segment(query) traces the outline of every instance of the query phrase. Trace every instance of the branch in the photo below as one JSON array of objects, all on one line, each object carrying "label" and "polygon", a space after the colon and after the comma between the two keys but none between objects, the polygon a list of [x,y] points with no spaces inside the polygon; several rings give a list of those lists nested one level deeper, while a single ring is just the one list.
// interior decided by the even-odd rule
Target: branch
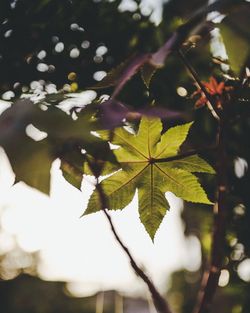
[{"label": "branch", "polygon": [[191,74],[193,78],[208,100],[207,105],[212,115],[218,122],[218,131],[217,138],[218,150],[217,173],[218,180],[217,197],[217,202],[214,206],[214,227],[212,243],[211,259],[209,271],[206,271],[203,276],[197,302],[193,313],[206,313],[210,312],[212,303],[218,284],[220,273],[223,263],[223,258],[224,254],[223,247],[225,239],[226,225],[226,204],[227,182],[227,159],[225,145],[225,112],[218,112],[214,98],[209,94],[199,78],[198,74],[196,72],[181,50],[179,50],[179,55],[185,65]]},{"label": "branch", "polygon": [[223,263],[223,258],[224,254],[223,247],[225,241],[226,225],[226,196],[228,191],[227,182],[227,159],[225,145],[225,116],[220,119],[219,123],[218,138],[218,159],[217,170],[218,184],[217,191],[218,193],[217,198],[217,202],[214,207],[214,227],[212,244],[211,259],[210,267],[209,272],[204,273],[200,290],[197,303],[193,313],[207,313],[210,311],[213,298],[215,294],[218,284],[220,273]]},{"label": "branch", "polygon": [[178,52],[178,53],[185,66],[186,66],[192,76],[194,80],[197,84],[206,97],[207,99],[207,105],[211,113],[215,119],[219,121],[220,119],[220,117],[218,111],[216,107],[216,103],[214,103],[214,99],[213,98],[207,91],[205,87],[202,83],[198,75],[193,67],[184,54],[180,49]]},{"label": "branch", "polygon": [[[97,179],[96,189],[99,195],[101,204],[101,208],[105,215],[109,223],[112,232],[116,240],[119,244],[128,257],[130,261],[130,263],[132,267],[135,272],[145,283],[147,285],[152,297],[154,304],[156,308],[159,313],[172,313],[167,302],[160,294],[151,280],[146,274],[137,264],[134,258],[127,247],[122,241],[119,236],[116,230],[111,217],[109,213],[107,211],[108,206],[106,196],[101,185]],[[89,165],[94,175],[95,175],[95,168],[93,163],[89,162]]]}]

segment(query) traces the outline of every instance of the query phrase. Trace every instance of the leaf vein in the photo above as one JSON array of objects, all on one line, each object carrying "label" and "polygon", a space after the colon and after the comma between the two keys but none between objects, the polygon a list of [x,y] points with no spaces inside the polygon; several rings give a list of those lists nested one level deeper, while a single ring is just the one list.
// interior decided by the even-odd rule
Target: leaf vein
[{"label": "leaf vein", "polygon": [[180,183],[176,180],[170,175],[168,174],[158,166],[155,164],[156,167],[166,176],[173,181],[178,185],[182,187],[182,188],[186,187],[184,185]]},{"label": "leaf vein", "polygon": [[109,196],[110,196],[114,193],[118,191],[122,188],[126,186],[128,184],[134,179],[138,177],[144,170],[145,169],[149,166],[149,164],[144,167],[138,172],[130,179],[126,182],[117,188],[118,189],[112,190],[114,191],[110,193]]},{"label": "leaf vein", "polygon": [[116,136],[120,138],[127,144],[129,145],[127,146],[129,146],[136,151],[142,156],[147,159],[148,159],[147,156],[144,155],[141,151],[136,148],[137,147],[131,144],[126,140],[124,139],[125,138],[116,133]]}]

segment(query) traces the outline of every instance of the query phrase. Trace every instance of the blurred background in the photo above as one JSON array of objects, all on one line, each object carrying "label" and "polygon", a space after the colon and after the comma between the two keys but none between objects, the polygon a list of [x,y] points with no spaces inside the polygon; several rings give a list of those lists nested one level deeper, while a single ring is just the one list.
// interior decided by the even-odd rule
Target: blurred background
[{"label": "blurred background", "polygon": [[[125,255],[115,241],[104,216],[100,213],[81,218],[93,188],[90,177],[86,177],[82,183],[81,192],[66,182],[61,174],[59,160],[54,161],[51,171],[52,178],[50,198],[20,182],[14,185],[15,177],[4,150],[0,147],[0,301],[4,313],[66,313],[91,312],[138,313],[155,312],[146,288],[134,274]],[[87,89],[102,79],[109,70],[136,52],[156,51],[177,27],[187,20],[195,10],[209,2],[201,0],[174,0],[170,1],[152,0],[83,0],[0,0],[0,113],[10,106],[13,101],[20,97],[28,97],[35,100],[62,90],[70,95],[64,103],[64,109],[77,104],[82,105],[107,94]],[[143,265],[162,293],[166,294],[176,312],[191,312],[210,249],[213,218],[211,206],[186,204],[170,193],[166,195],[172,207],[157,232],[154,244],[149,238],[139,220],[137,198],[123,211],[111,213],[120,235],[138,262]],[[218,291],[212,313],[248,313],[250,305],[250,242],[249,181],[248,162],[250,153],[248,136],[250,124],[248,117],[232,127],[231,135],[235,143],[229,143],[230,159],[229,177],[232,190],[228,204],[229,210],[225,261],[220,277]],[[191,96],[196,88],[179,59],[172,55],[163,69],[159,70],[152,81],[150,94],[138,74],[128,85],[120,96],[134,108],[139,108],[154,99],[161,106],[189,113],[189,117],[197,120],[192,132],[201,136],[192,136],[192,146],[198,146],[205,140],[208,144],[213,142],[214,123],[210,116],[193,109],[194,101]],[[187,54],[202,79],[207,81],[210,76],[233,78],[227,62],[218,62],[228,58],[226,47],[221,37],[220,27],[204,36]],[[244,12],[236,10],[223,26],[230,36],[232,29],[241,47],[249,40],[249,12],[244,7]],[[201,177],[202,182],[207,185],[210,199],[214,197],[214,179],[210,177]],[[34,139],[44,135],[33,129],[26,129],[27,134]],[[238,55],[237,47],[231,47],[230,55]],[[214,163],[213,155],[206,155],[207,159]],[[170,121],[167,128],[175,123]]]}]

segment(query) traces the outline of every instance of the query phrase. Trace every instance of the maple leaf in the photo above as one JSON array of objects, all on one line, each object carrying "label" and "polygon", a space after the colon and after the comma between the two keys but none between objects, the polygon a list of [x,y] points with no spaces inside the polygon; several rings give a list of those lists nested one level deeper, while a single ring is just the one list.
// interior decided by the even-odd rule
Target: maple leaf
[{"label": "maple leaf", "polygon": [[[205,192],[199,183],[197,177],[191,173],[195,172],[214,173],[213,168],[205,161],[197,155],[189,156],[173,160],[173,157],[178,155],[179,148],[186,138],[192,123],[189,123],[171,128],[161,136],[162,124],[159,118],[154,119],[142,117],[137,134],[130,133],[123,128],[119,128],[114,131],[112,139],[112,143],[121,147],[114,151],[115,155],[122,168],[101,182],[102,188],[107,198],[107,209],[112,210],[117,210],[122,209],[132,201],[136,189],[138,189],[139,207],[139,212],[141,221],[152,239],[153,239],[157,230],[169,208],[169,204],[164,194],[169,191],[181,198],[188,201],[200,203],[211,204]],[[95,190],[90,198],[88,205],[84,215],[96,212],[102,210],[102,205],[99,192]],[[108,132],[103,131],[101,135],[104,139],[108,139]],[[169,161],[163,162],[162,158],[170,158]]]}]

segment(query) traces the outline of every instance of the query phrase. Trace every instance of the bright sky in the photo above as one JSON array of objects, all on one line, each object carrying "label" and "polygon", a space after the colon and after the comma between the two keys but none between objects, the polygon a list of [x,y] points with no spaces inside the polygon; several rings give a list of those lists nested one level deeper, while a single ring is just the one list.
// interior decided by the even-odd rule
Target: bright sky
[{"label": "bright sky", "polygon": [[[18,243],[22,249],[28,252],[40,251],[39,275],[43,278],[49,280],[64,280],[73,282],[84,283],[85,288],[83,292],[87,293],[101,289],[117,288],[122,291],[127,291],[140,290],[144,287],[131,270],[126,256],[114,239],[104,215],[100,212],[83,218],[78,218],[83,212],[92,189],[92,185],[85,181],[82,187],[82,192],[69,185],[62,176],[59,169],[59,161],[54,162],[52,170],[52,181],[51,196],[48,197],[22,183],[12,186],[14,179],[7,157],[1,148],[0,153],[0,197],[1,225],[5,233],[15,235]],[[122,211],[113,212],[112,216],[116,227],[120,235],[139,263],[143,265],[158,285],[162,287],[166,281],[167,276],[170,272],[184,266],[194,271],[200,265],[199,242],[193,237],[185,242],[181,221],[179,217],[182,202],[169,193],[168,197],[171,207],[158,232],[154,244],[150,239],[139,220],[136,196],[129,206]]]}]

